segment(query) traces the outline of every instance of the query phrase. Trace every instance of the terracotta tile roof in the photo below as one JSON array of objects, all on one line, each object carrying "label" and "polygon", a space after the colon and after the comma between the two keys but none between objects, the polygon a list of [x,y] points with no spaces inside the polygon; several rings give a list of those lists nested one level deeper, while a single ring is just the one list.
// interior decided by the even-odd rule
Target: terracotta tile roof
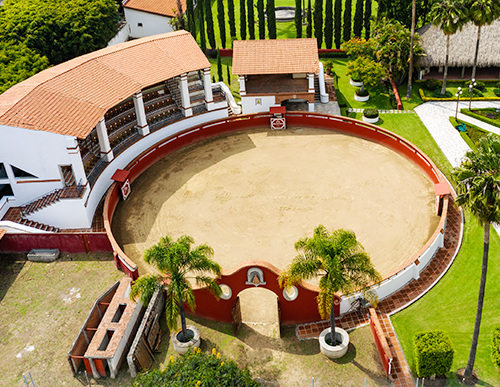
[{"label": "terracotta tile roof", "polygon": [[144,38],[105,48],[69,61],[45,70],[14,86],[0,95],[0,125],[37,130],[85,138],[109,109],[138,91],[155,84],[187,72],[208,68],[210,64],[189,32],[177,31],[170,33]]},{"label": "terracotta tile roof", "polygon": [[[129,0],[124,3],[123,7],[141,11],[171,17],[175,16],[174,10],[177,10],[177,0]],[[184,12],[186,11],[186,0],[181,0],[181,5]]]},{"label": "terracotta tile roof", "polygon": [[318,73],[319,69],[319,63],[316,39],[272,39],[268,40],[255,40],[235,41],[233,47],[233,74],[240,75],[284,74],[299,73]]}]

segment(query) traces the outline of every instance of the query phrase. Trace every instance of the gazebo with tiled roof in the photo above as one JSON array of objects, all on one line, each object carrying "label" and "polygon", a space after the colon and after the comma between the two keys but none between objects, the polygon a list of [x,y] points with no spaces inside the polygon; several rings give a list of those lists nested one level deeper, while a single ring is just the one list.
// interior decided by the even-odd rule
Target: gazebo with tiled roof
[{"label": "gazebo with tiled roof", "polygon": [[315,93],[315,76],[320,73],[320,67],[316,39],[273,39],[269,40],[255,40],[235,41],[233,47],[233,74],[238,75],[240,86],[240,93],[242,101],[243,113],[249,113],[267,111],[273,106],[279,106],[286,101],[303,101],[307,103],[309,111],[314,111]]}]

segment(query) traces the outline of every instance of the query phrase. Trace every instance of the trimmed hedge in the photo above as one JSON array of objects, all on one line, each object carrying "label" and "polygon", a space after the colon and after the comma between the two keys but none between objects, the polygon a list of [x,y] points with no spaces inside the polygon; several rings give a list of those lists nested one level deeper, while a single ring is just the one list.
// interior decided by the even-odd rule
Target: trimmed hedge
[{"label": "trimmed hedge", "polygon": [[445,94],[442,94],[440,89],[435,89],[432,94],[434,98],[440,99],[447,98],[452,98],[452,96],[453,96],[451,92],[447,90],[446,89]]},{"label": "trimmed hedge", "polygon": [[454,350],[448,335],[444,331],[438,330],[433,331],[419,332],[415,334],[413,346],[416,371],[418,377],[423,377],[427,378],[433,375],[443,375],[450,371],[453,361]]},{"label": "trimmed hedge", "polygon": [[498,327],[493,330],[492,345],[492,351],[491,356],[493,364],[500,368],[500,327]]},{"label": "trimmed hedge", "polygon": [[493,89],[494,94],[499,97],[500,97],[500,88],[497,88]]},{"label": "trimmed hedge", "polygon": [[450,116],[449,119],[450,122],[458,131],[457,126],[461,123],[463,123],[467,128],[467,132],[459,132],[461,136],[468,146],[473,150],[477,150],[476,146],[469,136],[470,131],[469,133],[470,128],[468,124],[464,122],[458,120],[458,121],[452,116]]},{"label": "trimmed hedge", "polygon": [[[498,120],[494,120],[487,117],[485,117],[479,114],[477,114],[472,111],[470,111],[466,108],[462,108],[460,111],[461,113],[477,119],[484,122],[497,127],[500,127],[500,123]],[[473,109],[476,110],[481,110],[479,109]]]},{"label": "trimmed hedge", "polygon": [[[426,97],[424,93],[423,89],[419,89],[419,95],[423,102],[434,101],[455,101],[455,103],[457,99],[456,97],[450,98],[440,98]],[[500,97],[478,97],[480,98],[474,97],[473,96],[472,101],[496,101],[500,100]]]}]

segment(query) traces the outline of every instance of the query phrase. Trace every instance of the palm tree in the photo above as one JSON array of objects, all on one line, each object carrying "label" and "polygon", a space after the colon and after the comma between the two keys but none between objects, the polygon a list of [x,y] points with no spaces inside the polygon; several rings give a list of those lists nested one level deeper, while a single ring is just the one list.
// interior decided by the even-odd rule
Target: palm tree
[{"label": "palm tree", "polygon": [[490,223],[500,223],[500,141],[490,134],[479,142],[477,150],[467,152],[464,160],[460,166],[455,168],[452,175],[457,185],[457,196],[456,201],[458,205],[465,205],[484,228],[483,255],[480,284],[475,322],[471,347],[468,362],[463,375],[467,378],[471,378],[476,354],[483,306],[485,290],[489,248]]},{"label": "palm tree", "polygon": [[466,12],[464,3],[460,1],[450,0],[438,0],[432,5],[431,14],[432,23],[440,28],[447,38],[446,41],[446,47],[445,64],[441,94],[445,94],[448,69],[449,51],[449,44],[450,36],[454,34],[459,30],[461,30],[466,21]]},{"label": "palm tree", "polygon": [[335,293],[340,292],[346,293],[367,287],[370,283],[381,280],[380,275],[373,266],[369,257],[362,246],[357,240],[354,232],[341,229],[329,233],[323,225],[319,225],[315,230],[312,238],[305,237],[296,242],[295,247],[299,254],[293,260],[291,264],[279,277],[280,287],[288,288],[320,275],[318,302],[318,310],[322,318],[330,318],[331,333],[332,343],[335,336],[335,320],[334,303]]},{"label": "palm tree", "polygon": [[471,0],[469,7],[469,18],[478,28],[474,61],[473,69],[471,78],[475,78],[479,45],[481,32],[481,27],[485,25],[490,25],[492,22],[500,17],[500,5],[498,0]]},{"label": "palm tree", "polygon": [[165,307],[167,324],[170,330],[175,330],[177,326],[177,317],[181,316],[182,337],[180,341],[189,341],[186,326],[184,304],[185,302],[191,309],[195,309],[195,299],[189,278],[194,278],[197,285],[205,286],[218,299],[222,293],[217,280],[206,274],[211,274],[217,277],[221,275],[222,270],[220,265],[212,260],[213,249],[205,243],[191,250],[191,246],[194,242],[192,237],[184,235],[175,241],[168,235],[161,238],[159,243],[146,250],[144,254],[145,262],[157,268],[161,274],[157,275],[145,275],[136,280],[132,286],[130,296],[134,300],[139,296],[142,303],[147,304],[156,290],[163,288],[166,284],[166,300]]}]

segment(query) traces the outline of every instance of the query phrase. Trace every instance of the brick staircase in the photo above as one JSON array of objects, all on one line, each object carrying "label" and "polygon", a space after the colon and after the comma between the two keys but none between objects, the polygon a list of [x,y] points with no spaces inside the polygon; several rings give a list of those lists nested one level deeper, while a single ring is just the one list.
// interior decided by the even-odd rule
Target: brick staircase
[{"label": "brick staircase", "polygon": [[2,219],[4,221],[11,221],[19,224],[38,229],[43,231],[52,232],[59,232],[60,230],[59,228],[41,223],[27,219],[24,219],[21,214],[21,207],[14,207],[9,209]]},{"label": "brick staircase", "polygon": [[167,86],[177,107],[178,108],[182,108],[182,101],[180,92],[176,79],[171,78],[166,81]]},{"label": "brick staircase", "polygon": [[59,201],[61,199],[68,199],[81,198],[84,191],[84,187],[80,186],[73,185],[58,189],[54,190],[45,195],[34,200],[20,207],[19,206],[20,210],[23,217],[27,216],[48,206]]},{"label": "brick staircase", "polygon": [[[334,82],[333,78],[330,75],[324,74],[325,86],[326,92],[329,96],[329,101],[332,102],[337,100],[335,91]],[[315,89],[315,96],[314,100],[316,104],[320,102],[320,100],[319,78],[316,74],[314,81]]]}]

